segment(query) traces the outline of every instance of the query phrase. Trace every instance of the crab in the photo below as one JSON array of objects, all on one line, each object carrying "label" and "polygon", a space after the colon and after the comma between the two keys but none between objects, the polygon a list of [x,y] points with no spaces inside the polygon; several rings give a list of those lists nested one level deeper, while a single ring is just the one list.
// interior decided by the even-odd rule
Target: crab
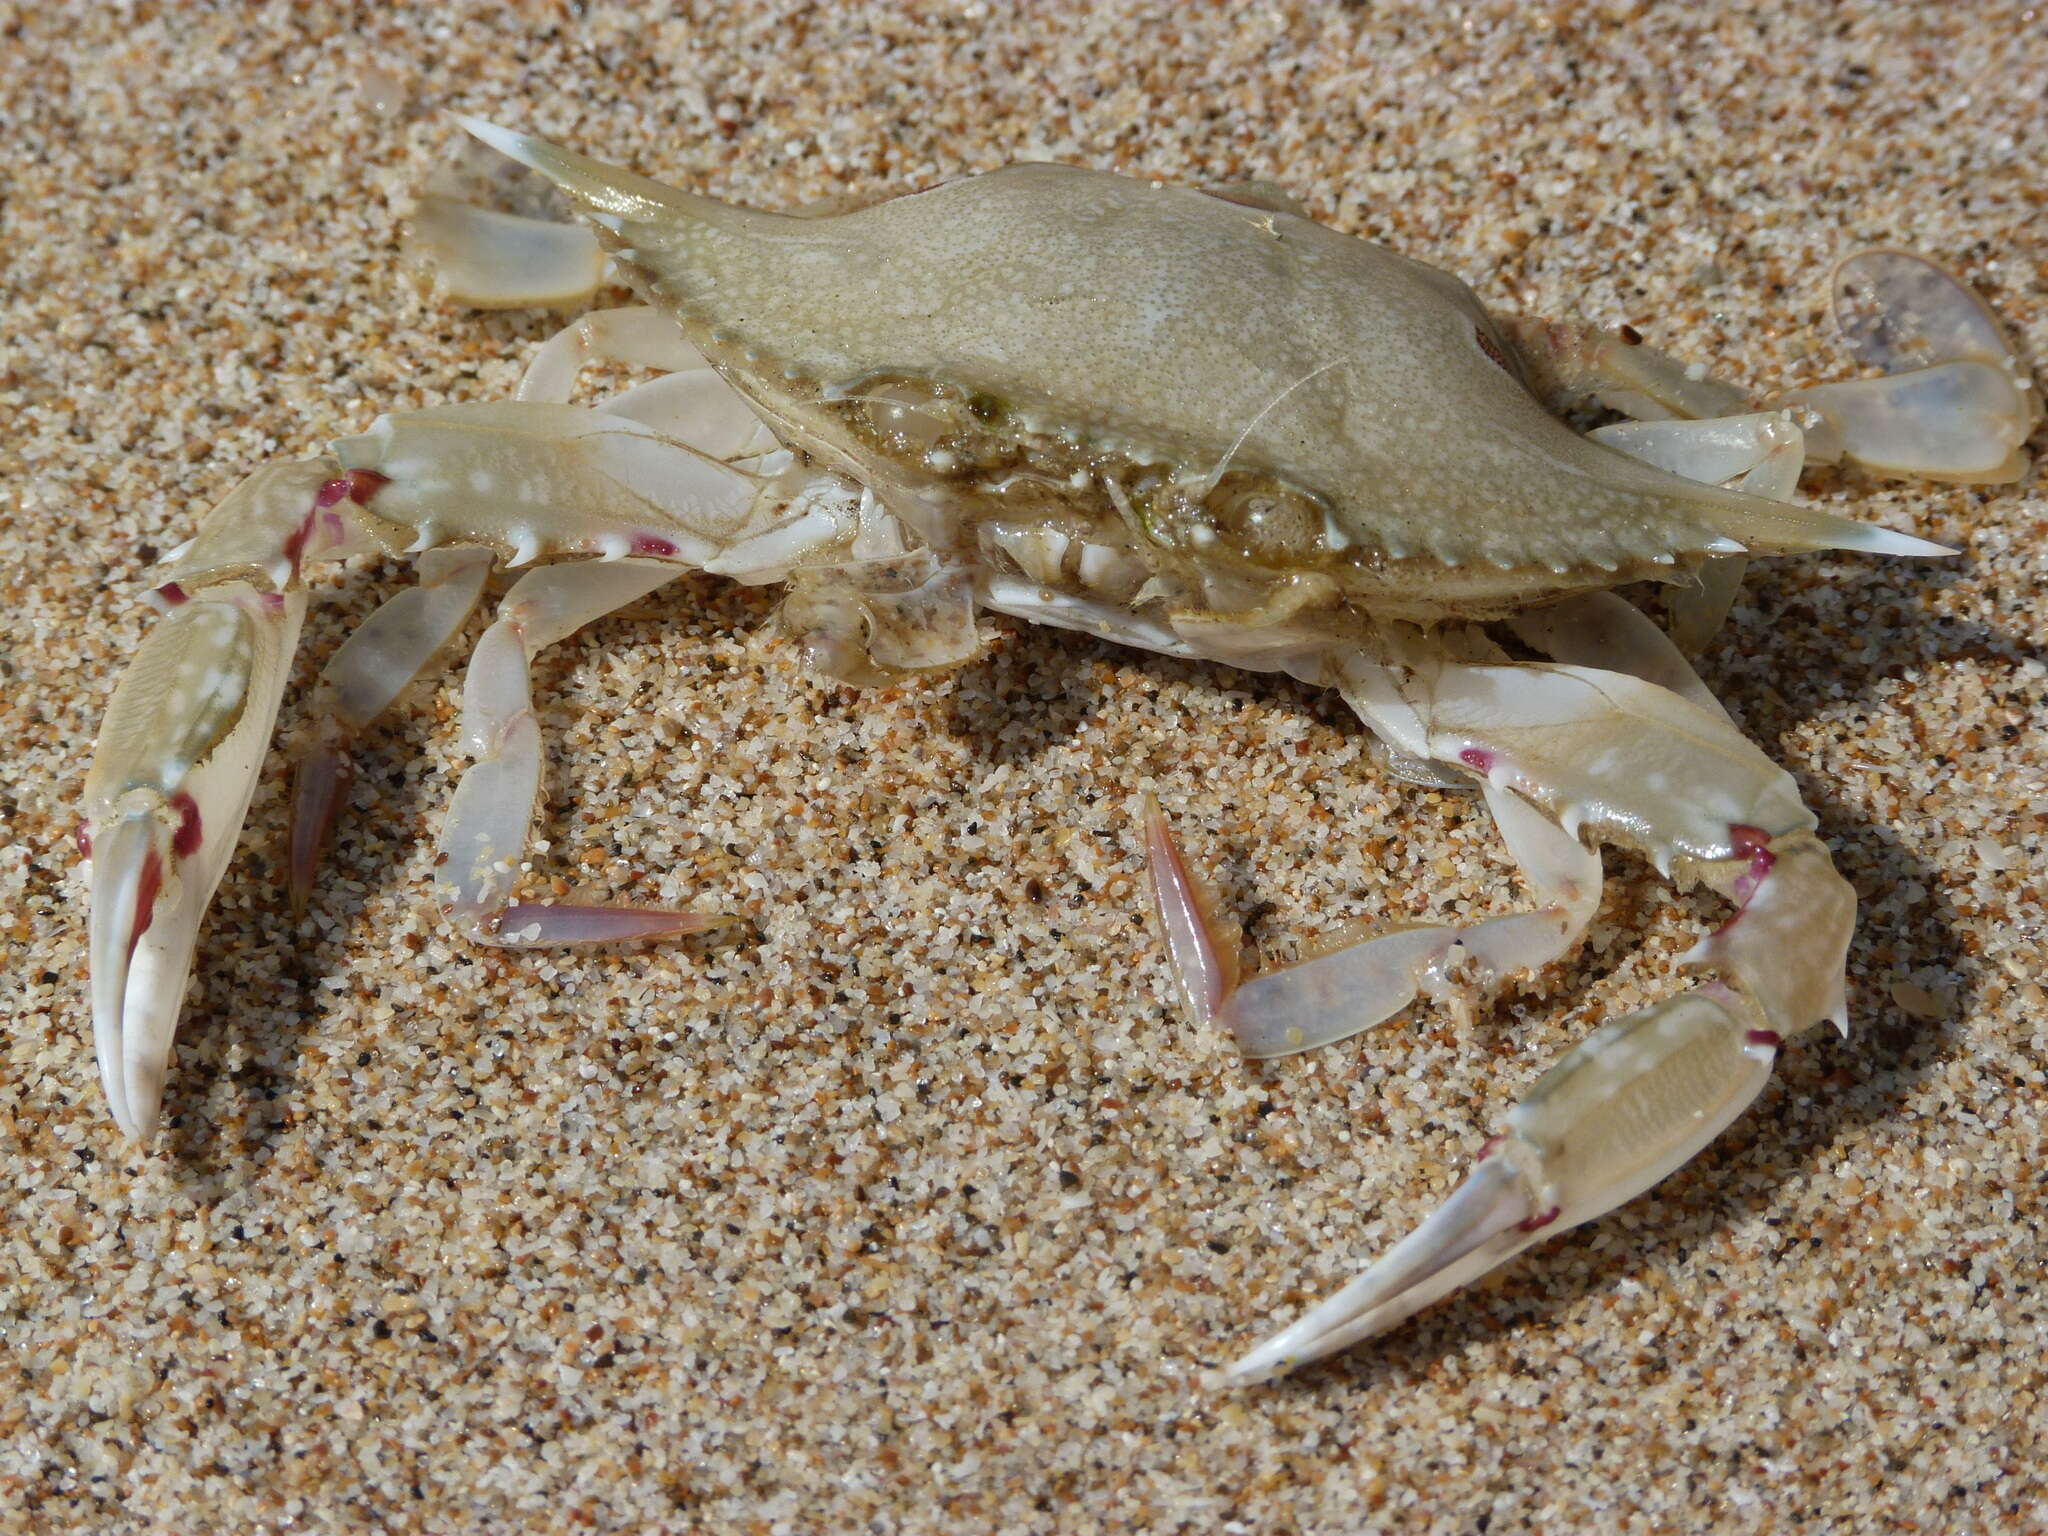
[{"label": "crab", "polygon": [[[1226,1380],[1254,1383],[1383,1331],[1528,1246],[1627,1201],[1690,1159],[1756,1097],[1788,1040],[1827,1021],[1846,1031],[1845,962],[1856,907],[1790,777],[1739,732],[1685,660],[1721,623],[1748,557],[1827,549],[1928,557],[1950,549],[1793,502],[1803,465],[1846,460],[1876,471],[1983,484],[2017,479],[2041,401],[1994,318],[1962,284],[1922,258],[1885,250],[1849,258],[1834,280],[1852,351],[1883,375],[1752,398],[1621,333],[1491,315],[1455,277],[1316,223],[1272,187],[1184,188],[1058,165],[1022,165],[860,208],[767,214],[681,191],[522,134],[462,119],[471,135],[564,195],[588,220],[572,226],[439,194],[423,200],[415,237],[454,297],[478,304],[573,304],[597,290],[608,260],[644,303],[587,315],[538,348],[513,400],[386,415],[316,458],[258,468],[168,558],[149,596],[163,614],[112,698],[85,788],[80,843],[91,862],[90,966],[97,1061],[114,1122],[138,1142],[155,1126],[196,936],[259,777],[304,609],[307,563],[382,549],[418,555],[419,583],[380,606],[324,667],[298,759],[288,883],[302,905],[349,774],[349,746],[465,624],[496,565],[521,569],[467,664],[460,731],[472,756],[441,829],[435,893],[453,927],[475,943],[513,947],[650,940],[716,926],[720,914],[517,899],[543,761],[527,668],[539,650],[691,570],[788,587],[778,620],[814,670],[859,685],[965,665],[983,649],[978,609],[1336,689],[1379,740],[1391,772],[1479,791],[1535,899],[1529,910],[1472,924],[1393,927],[1245,979],[1236,936],[1151,802],[1142,829],[1171,968],[1191,1017],[1261,1058],[1326,1047],[1427,1000],[1461,1013],[1573,949],[1599,906],[1602,844],[1637,850],[1671,881],[1725,896],[1733,914],[1684,958],[1706,981],[1597,1029],[1535,1084],[1442,1207],[1350,1284],[1228,1366]],[[580,367],[595,359],[656,373],[595,406],[569,403]],[[1664,583],[1669,634],[1613,588]],[[1625,419],[1581,436],[1557,412],[1592,401]]]}]

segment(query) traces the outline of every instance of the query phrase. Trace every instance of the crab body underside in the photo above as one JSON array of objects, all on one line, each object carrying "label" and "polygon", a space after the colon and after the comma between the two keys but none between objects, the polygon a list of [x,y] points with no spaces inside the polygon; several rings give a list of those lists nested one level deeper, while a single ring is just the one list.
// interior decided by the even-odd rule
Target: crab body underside
[{"label": "crab body underside", "polygon": [[[464,126],[569,195],[598,236],[441,197],[424,200],[418,237],[456,296],[493,304],[587,298],[608,256],[647,305],[589,315],[539,349],[514,400],[386,416],[317,459],[257,470],[169,560],[151,596],[164,613],[111,702],[85,792],[95,1039],[113,1118],[137,1139],[154,1126],[197,931],[258,777],[304,605],[303,564],[379,547],[419,554],[420,582],[375,612],[325,667],[299,763],[289,878],[301,904],[348,775],[348,747],[465,623],[495,563],[526,567],[468,664],[461,730],[474,758],[441,833],[437,896],[474,942],[525,945],[661,938],[721,922],[715,915],[513,899],[542,775],[527,667],[538,650],[691,569],[788,586],[780,621],[815,669],[853,683],[883,682],[972,660],[980,608],[1339,689],[1403,773],[1478,785],[1538,901],[1532,910],[1471,925],[1401,928],[1241,981],[1236,944],[1154,806],[1145,829],[1162,927],[1192,1017],[1228,1026],[1250,1056],[1314,1049],[1386,1020],[1424,994],[1455,1009],[1571,950],[1599,904],[1601,842],[1638,849],[1669,877],[1726,895],[1736,915],[1687,957],[1708,982],[1599,1029],[1536,1085],[1444,1208],[1346,1288],[1230,1368],[1255,1381],[1387,1328],[1530,1243],[1625,1201],[1693,1155],[1756,1096],[1786,1038],[1845,1013],[1842,981],[1855,907],[1789,777],[1735,730],[1669,637],[1609,589],[1646,578],[1670,584],[1675,634],[1695,646],[1720,623],[1747,556],[1826,548],[1927,555],[1941,548],[1792,503],[1800,467],[1818,457],[1961,481],[2015,478],[2039,405],[1993,318],[1958,284],[1919,259],[1881,251],[1844,264],[1839,302],[1860,356],[1886,376],[1788,393],[1768,409],[1627,339],[1490,316],[1457,279],[1311,222],[1266,189],[1189,190],[1056,166],[1023,166],[844,213],[782,216],[711,202],[502,129]],[[657,376],[593,407],[567,403],[580,365],[595,358],[653,369]],[[1550,407],[1584,394],[1637,419],[1580,437]]]}]

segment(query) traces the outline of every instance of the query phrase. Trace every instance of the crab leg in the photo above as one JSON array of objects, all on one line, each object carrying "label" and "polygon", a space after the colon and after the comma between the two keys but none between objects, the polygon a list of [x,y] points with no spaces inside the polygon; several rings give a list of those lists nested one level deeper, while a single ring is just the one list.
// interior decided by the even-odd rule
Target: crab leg
[{"label": "crab leg", "polygon": [[274,721],[306,603],[297,585],[300,562],[310,555],[357,547],[363,530],[354,506],[371,488],[340,475],[332,460],[269,465],[248,477],[209,515],[198,537],[172,555],[150,600],[166,615],[146,637],[108,706],[85,787],[79,845],[92,862],[90,944],[95,1044],[102,1080],[116,1123],[131,1138],[144,1138],[154,1123],[199,923],[236,844]]},{"label": "crab leg", "polygon": [[[378,508],[420,529],[421,540],[470,534],[499,545],[515,565],[564,548],[593,549],[613,557],[629,549],[717,560],[723,535],[752,512],[762,455],[776,446],[743,401],[709,368],[668,319],[647,308],[587,315],[538,348],[514,404],[452,408],[380,420],[370,432],[339,447],[360,472],[373,464],[380,489],[393,487]],[[294,910],[303,910],[314,868],[347,782],[347,743],[376,717],[460,627],[478,600],[493,559],[489,549],[425,549],[418,588],[391,598],[337,653],[321,678],[312,743],[300,760],[289,871]],[[594,411],[564,405],[579,370],[593,358],[627,365],[686,368],[628,390]],[[635,481],[663,494],[668,518],[633,519]],[[590,446],[581,467],[570,453],[555,465],[551,450],[565,442]],[[736,475],[713,461],[751,456],[755,477]],[[665,523],[679,515],[710,536],[687,537]]]},{"label": "crab leg", "polygon": [[462,729],[465,743],[478,760],[457,787],[439,843],[439,894],[451,919],[470,940],[511,946],[630,940],[692,933],[728,921],[724,916],[631,907],[513,903],[508,898],[527,840],[541,785],[542,754],[538,723],[531,708],[528,669],[532,656],[598,617],[622,607],[682,574],[674,563],[654,560],[625,560],[546,567],[530,572],[510,590],[470,662],[464,693]]},{"label": "crab leg", "polygon": [[96,1052],[114,1118],[125,1134],[140,1140],[155,1122],[173,1033],[201,918],[225,870],[255,786],[304,611],[303,593],[275,594],[234,583],[180,604],[150,633],[110,703],[86,789],[81,845],[93,858],[90,946]]},{"label": "crab leg", "polygon": [[288,866],[288,886],[294,914],[303,914],[316,865],[353,771],[348,748],[453,637],[478,602],[494,559],[488,550],[455,548],[426,551],[419,560],[420,583],[386,601],[347,639],[328,662],[316,687],[310,745],[302,752],[297,765]]},{"label": "crab leg", "polygon": [[1579,593],[1551,605],[1513,616],[1506,622],[1515,635],[1555,661],[1625,673],[1668,690],[1726,720],[1726,710],[1699,677],[1676,644],[1637,607],[1610,591]]},{"label": "crab leg", "polygon": [[1788,390],[1782,398],[1808,417],[1814,459],[1825,463],[1844,457],[1880,472],[1968,483],[2008,483],[2022,478],[2029,461],[2022,446],[2042,417],[2040,395],[1997,319],[1966,284],[1926,258],[1894,250],[1870,250],[1839,263],[1833,277],[1835,317],[1858,361],[1884,369],[1885,377]]},{"label": "crab leg", "polygon": [[[1715,420],[1623,423],[1595,430],[1590,436],[1621,451],[1678,474],[1780,501],[1791,501],[1807,456],[1805,437],[1788,412],[1768,412]],[[1737,554],[1704,559],[1696,575],[1696,586],[1676,588],[1665,597],[1672,621],[1672,640],[1680,654],[1698,652],[1726,620],[1746,571],[1747,555]],[[1698,691],[1678,690],[1697,700],[1706,690],[1693,679]]]},{"label": "crab leg", "polygon": [[1745,410],[1748,398],[1740,388],[1712,378],[1647,345],[1631,332],[1618,333],[1590,325],[1553,322],[1524,317],[1505,321],[1526,366],[1532,389],[1555,410],[1590,396],[1612,409],[1641,421],[1726,417]]},{"label": "crab leg", "polygon": [[[1878,249],[1851,256],[1838,265],[1833,279],[1836,317],[1858,361],[1885,369],[1885,376],[1785,390],[1772,403],[1791,408],[1806,430],[1806,462],[1833,463],[1846,459],[1879,473],[1968,484],[2010,483],[2023,477],[2029,461],[2022,446],[2042,417],[2040,396],[1995,317],[1965,284],[1924,257]],[[1524,319],[1509,322],[1535,392],[1557,406],[1588,395],[1638,421],[1591,434],[1614,445],[1671,418],[1711,426],[1746,409],[1745,394],[1630,338],[1591,327]],[[1725,476],[1666,465],[1695,478],[1719,481]]]},{"label": "crab leg", "polygon": [[1489,919],[1474,925],[1415,925],[1325,947],[1305,959],[1237,983],[1235,933],[1217,918],[1213,900],[1189,867],[1156,804],[1147,804],[1146,831],[1152,887],[1178,982],[1192,1018],[1202,1026],[1214,1019],[1229,1027],[1246,1057],[1261,1059],[1290,1055],[1336,1042],[1393,1017],[1423,993],[1463,1014],[1510,975],[1539,969],[1575,946],[1597,909],[1602,885],[1600,860],[1509,788],[1482,786],[1504,840],[1543,905],[1538,910]]},{"label": "crab leg", "polygon": [[1537,1083],[1444,1206],[1359,1278],[1228,1368],[1232,1381],[1259,1381],[1383,1331],[1545,1236],[1593,1218],[1648,1188],[1699,1151],[1762,1090],[1783,1039],[1828,1020],[1844,1028],[1843,966],[1854,917],[1854,894],[1834,871],[1790,780],[1719,715],[1635,676],[1574,666],[1421,665],[1383,665],[1352,657],[1338,665],[1343,691],[1368,722],[1406,749],[1465,766],[1495,786],[1511,785],[1565,826],[1643,850],[1663,872],[1703,881],[1733,900],[1737,914],[1685,958],[1722,979],[1602,1026]]},{"label": "crab leg", "polygon": [[2008,484],[2022,478],[2030,461],[2022,448],[2039,416],[2007,367],[1975,360],[1960,360],[1872,379],[1824,384],[1786,391],[1783,400],[1812,414],[1816,460],[1847,459],[1878,473],[1966,484]]},{"label": "crab leg", "polygon": [[[170,557],[152,599],[168,615],[149,636],[110,705],[87,785],[80,843],[93,859],[91,933],[96,1046],[111,1110],[125,1134],[143,1138],[154,1124],[197,930],[253,791],[304,607],[298,579],[305,561],[380,548],[426,555],[423,585],[381,608],[325,671],[289,866],[300,899],[344,779],[346,739],[374,717],[463,622],[493,556],[518,564],[546,555],[597,554],[601,560],[514,589],[477,669],[467,719],[487,766],[459,796],[450,844],[469,861],[453,884],[458,920],[481,937],[504,903],[475,871],[518,853],[538,783],[539,741],[525,698],[526,647],[543,645],[692,565],[751,581],[779,580],[798,562],[828,563],[858,549],[871,524],[895,526],[842,481],[789,467],[788,457],[724,406],[701,368],[685,391],[642,385],[607,411],[544,403],[455,406],[379,419],[367,433],[335,443],[333,457],[259,469],[208,515],[197,537]],[[522,937],[571,941],[689,930],[708,920],[691,914],[548,910],[518,927]],[[514,787],[503,807],[488,805],[493,775]],[[693,440],[692,408],[708,410],[704,446]]]},{"label": "crab leg", "polygon": [[454,197],[430,193],[420,197],[406,240],[407,257],[432,269],[444,296],[451,301],[482,309],[567,307],[587,301],[602,283],[605,257],[594,234],[583,225],[539,219],[475,205]]},{"label": "crab leg", "polygon": [[515,393],[518,401],[552,404],[567,403],[580,370],[593,361],[661,370],[660,376],[629,388],[604,402],[603,410],[689,443],[698,452],[727,463],[748,463],[761,470],[760,460],[780,447],[767,425],[684,336],[676,321],[651,306],[630,306],[591,314],[564,328],[537,349]]},{"label": "crab leg", "polygon": [[529,362],[514,396],[518,401],[556,404],[568,402],[579,370],[594,360],[671,372],[709,369],[700,352],[688,342],[674,320],[649,306],[637,305],[599,311],[567,325],[538,347]]},{"label": "crab leg", "polygon": [[1754,1027],[1747,1010],[1729,990],[1708,987],[1676,997],[1605,1026],[1564,1057],[1508,1116],[1502,1133],[1484,1148],[1474,1169],[1439,1210],[1353,1282],[1227,1368],[1228,1378],[1241,1384],[1263,1381],[1384,1331],[1535,1243],[1612,1209],[1681,1167],[1738,1116],[1768,1081],[1780,1042],[1775,1032]]}]

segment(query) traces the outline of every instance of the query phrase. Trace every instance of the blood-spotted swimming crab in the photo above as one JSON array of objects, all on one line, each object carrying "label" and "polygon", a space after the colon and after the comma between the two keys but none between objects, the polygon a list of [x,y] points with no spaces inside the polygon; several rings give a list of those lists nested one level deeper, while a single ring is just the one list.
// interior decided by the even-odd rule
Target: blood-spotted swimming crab
[{"label": "blood-spotted swimming crab", "polygon": [[[1529,1244],[1624,1202],[1690,1158],[1756,1096],[1788,1037],[1844,1016],[1844,963],[1855,907],[1790,779],[1735,729],[1682,657],[1721,621],[1747,556],[1822,549],[1937,556],[1944,548],[1792,503],[1803,463],[1841,458],[1900,473],[1983,483],[2016,478],[2040,402],[1995,321],[1963,287],[1918,257],[1869,252],[1839,269],[1836,298],[1855,352],[1885,375],[1751,400],[1622,334],[1496,318],[1453,277],[1312,222],[1267,188],[1188,189],[1053,165],[1026,165],[851,211],[778,216],[690,195],[522,135],[471,122],[469,132],[566,193],[598,233],[434,198],[418,227],[457,296],[497,303],[564,301],[594,291],[606,254],[646,305],[588,316],[539,349],[514,400],[386,415],[316,459],[258,469],[168,561],[151,596],[164,613],[112,700],[84,796],[95,1043],[113,1118],[135,1139],[153,1128],[196,933],[256,783],[304,606],[304,564],[379,547],[418,553],[421,583],[382,606],[327,665],[299,765],[289,879],[301,899],[347,774],[348,746],[464,622],[495,563],[535,567],[512,584],[468,666],[461,730],[474,758],[440,834],[439,897],[457,929],[480,944],[539,945],[661,937],[718,921],[697,913],[514,900],[543,763],[527,668],[535,652],[692,568],[789,588],[781,620],[814,668],[856,684],[959,665],[978,654],[977,608],[1336,688],[1380,739],[1395,771],[1477,784],[1537,898],[1536,910],[1474,924],[1390,930],[1240,983],[1235,947],[1155,807],[1145,828],[1161,919],[1189,1009],[1262,1057],[1320,1047],[1392,1016],[1421,994],[1458,1009],[1573,947],[1597,907],[1603,843],[1639,849],[1669,878],[1721,892],[1735,913],[1688,956],[1711,980],[1597,1030],[1532,1089],[1447,1204],[1356,1281],[1230,1367],[1254,1381],[1382,1330]],[[643,365],[659,375],[593,407],[567,403],[583,360]],[[1646,579],[1669,584],[1677,643],[1609,589]],[[1552,409],[1587,396],[1632,419],[1579,436]]]}]

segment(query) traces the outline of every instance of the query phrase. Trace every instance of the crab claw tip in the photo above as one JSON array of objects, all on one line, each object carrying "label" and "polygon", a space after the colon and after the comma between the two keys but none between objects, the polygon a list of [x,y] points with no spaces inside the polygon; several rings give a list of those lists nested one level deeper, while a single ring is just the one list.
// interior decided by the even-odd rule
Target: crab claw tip
[{"label": "crab claw tip", "polygon": [[1359,1277],[1222,1371],[1226,1385],[1256,1385],[1389,1329],[1536,1239],[1534,1233],[1547,1222],[1536,1216],[1526,1179],[1509,1156],[1485,1156],[1439,1209]]},{"label": "crab claw tip", "polygon": [[92,897],[89,936],[95,1047],[103,1085],[116,1124],[133,1142],[145,1140],[156,1122],[184,976],[164,975],[165,945],[147,936],[178,898],[163,889],[175,856],[171,834],[155,814],[124,815],[94,838]]},{"label": "crab claw tip", "polygon": [[473,137],[513,159],[520,160],[527,158],[525,149],[530,136],[491,123],[480,118],[457,112],[450,114],[456,124]]},{"label": "crab claw tip", "polygon": [[454,907],[450,913],[473,941],[512,947],[549,947],[554,945],[620,943],[688,936],[745,921],[740,914],[691,912],[645,907],[543,903],[510,903],[494,910],[484,906]]},{"label": "crab claw tip", "polygon": [[1151,890],[1173,970],[1187,1013],[1199,1028],[1211,1026],[1239,981],[1238,952],[1241,940],[1236,928],[1221,917],[1213,892],[1187,862],[1155,797],[1148,792],[1141,803]]}]

